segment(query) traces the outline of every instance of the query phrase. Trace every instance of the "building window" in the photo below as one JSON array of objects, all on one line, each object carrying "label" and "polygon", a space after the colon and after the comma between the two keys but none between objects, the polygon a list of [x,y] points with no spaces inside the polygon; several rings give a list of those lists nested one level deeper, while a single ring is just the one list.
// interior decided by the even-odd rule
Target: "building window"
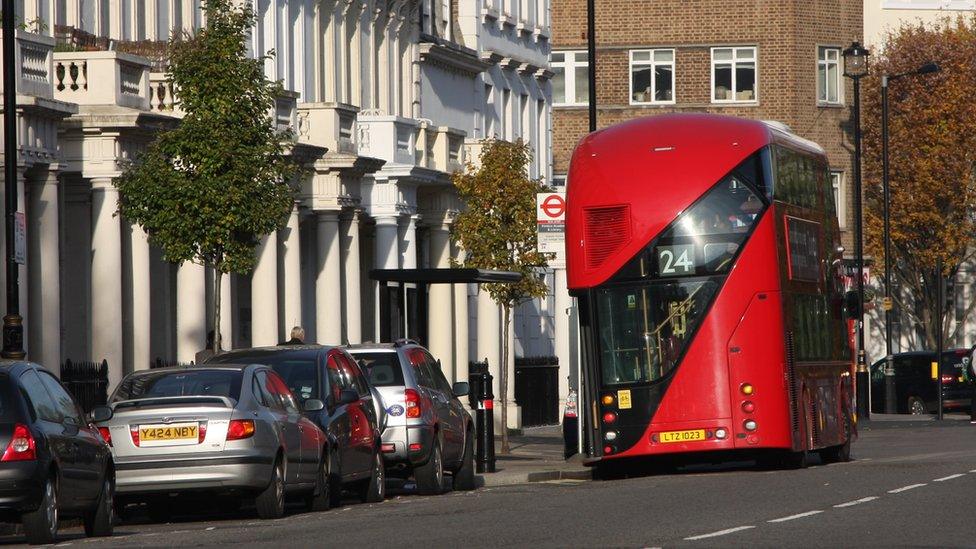
[{"label": "building window", "polygon": [[500,128],[501,138],[508,141],[512,141],[512,135],[511,135],[513,123],[513,115],[511,105],[511,91],[506,89],[502,94],[502,112],[501,121],[502,127]]},{"label": "building window", "polygon": [[655,50],[631,50],[630,55],[630,63],[631,85],[630,92],[631,104],[674,103],[674,79],[675,51],[671,49],[657,49]]},{"label": "building window", "polygon": [[582,105],[588,103],[589,99],[588,76],[587,70],[588,66],[588,55],[586,51],[563,51],[551,53],[551,67],[554,74],[552,80],[554,105]]},{"label": "building window", "polygon": [[846,208],[846,190],[844,184],[843,172],[839,171],[831,171],[830,176],[831,186],[833,193],[834,202],[840,228],[845,228],[847,215]]},{"label": "building window", "polygon": [[567,174],[554,174],[552,177],[552,187],[557,190],[565,190],[566,184]]},{"label": "building window", "polygon": [[483,117],[484,131],[484,136],[487,138],[495,137],[496,133],[495,120],[495,99],[493,91],[493,86],[489,84],[485,84],[485,104]]},{"label": "building window", "polygon": [[733,48],[712,48],[712,75],[713,103],[753,102],[757,101],[757,53],[755,47],[735,47]]},{"label": "building window", "polygon": [[841,79],[840,60],[841,52],[840,48],[832,47],[818,47],[817,85],[818,95],[817,99],[818,103],[831,104],[841,104]]}]

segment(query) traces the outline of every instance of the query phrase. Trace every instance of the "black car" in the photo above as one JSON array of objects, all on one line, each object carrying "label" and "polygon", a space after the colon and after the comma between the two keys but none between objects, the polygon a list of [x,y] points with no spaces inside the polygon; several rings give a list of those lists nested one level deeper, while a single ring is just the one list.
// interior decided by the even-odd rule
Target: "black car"
[{"label": "black car", "polygon": [[[925,414],[938,412],[938,381],[932,377],[932,364],[937,353],[930,351],[895,353],[892,361],[896,404],[895,413]],[[944,350],[940,364],[940,374],[942,378],[942,388],[943,408],[949,410],[968,410],[971,404],[972,386],[963,377],[968,349]],[[884,413],[886,408],[886,389],[885,360],[881,359],[871,366],[871,394],[872,412],[877,413]]]},{"label": "black car", "polygon": [[327,442],[326,450],[331,503],[338,506],[343,485],[354,488],[363,502],[379,502],[385,498],[385,470],[381,451],[382,419],[382,406],[356,361],[339,347],[312,345],[281,345],[283,346],[235,350],[215,355],[207,360],[207,364],[222,363],[255,363],[270,366],[285,382],[299,403],[299,409],[304,409],[305,400],[316,399],[326,404],[322,410],[306,413],[326,434]]},{"label": "black car", "polygon": [[114,468],[110,450],[95,427],[88,422],[75,402],[54,376],[43,368],[28,362],[2,361],[0,365],[0,446],[3,452],[0,458],[0,517],[7,522],[22,522],[29,543],[49,543],[56,541],[59,519],[66,516],[82,517],[87,536],[111,536],[113,527]]}]

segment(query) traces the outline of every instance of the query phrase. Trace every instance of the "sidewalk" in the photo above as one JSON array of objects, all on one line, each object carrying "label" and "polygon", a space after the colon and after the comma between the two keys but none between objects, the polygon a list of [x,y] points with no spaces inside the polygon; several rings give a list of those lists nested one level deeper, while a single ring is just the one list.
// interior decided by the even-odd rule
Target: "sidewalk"
[{"label": "sidewalk", "polygon": [[525,428],[522,435],[510,435],[511,453],[506,455],[500,453],[500,437],[496,436],[496,473],[478,474],[479,486],[490,487],[565,479],[580,480],[587,480],[591,478],[591,469],[582,465],[578,457],[568,461],[563,458],[563,448],[562,427],[559,425]]}]

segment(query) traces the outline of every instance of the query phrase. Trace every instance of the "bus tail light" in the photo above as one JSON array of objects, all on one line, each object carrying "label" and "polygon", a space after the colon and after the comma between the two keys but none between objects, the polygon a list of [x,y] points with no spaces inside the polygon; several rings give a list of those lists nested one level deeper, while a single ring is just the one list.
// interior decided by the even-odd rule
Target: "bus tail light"
[{"label": "bus tail light", "polygon": [[609,424],[613,424],[616,419],[616,414],[612,412],[606,412],[603,416],[603,422]]},{"label": "bus tail light", "polygon": [[942,374],[941,376],[941,380],[943,384],[950,384],[954,382],[955,381],[955,377],[951,374]]},{"label": "bus tail light", "polygon": [[612,405],[614,401],[614,397],[612,395],[608,394],[602,397],[602,404],[607,406]]},{"label": "bus tail light", "polygon": [[742,410],[746,413],[750,413],[754,412],[755,408],[754,402],[746,400],[748,401],[743,401],[741,405]]},{"label": "bus tail light", "polygon": [[758,427],[756,422],[755,421],[750,419],[751,420],[747,420],[743,423],[743,427],[748,431],[755,431]]},{"label": "bus tail light", "polygon": [[613,447],[612,447],[608,445],[604,447],[604,454],[612,454],[614,451]]}]

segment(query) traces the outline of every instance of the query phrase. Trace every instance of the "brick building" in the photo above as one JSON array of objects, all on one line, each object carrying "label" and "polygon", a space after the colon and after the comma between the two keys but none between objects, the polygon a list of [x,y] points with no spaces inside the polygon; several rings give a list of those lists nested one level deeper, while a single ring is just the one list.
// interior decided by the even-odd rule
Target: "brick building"
[{"label": "brick building", "polygon": [[[597,0],[596,7],[598,128],[634,118],[672,112],[708,112],[784,122],[797,134],[821,144],[827,150],[838,199],[838,208],[848,250],[853,250],[851,192],[853,156],[850,107],[853,94],[851,82],[843,76],[842,49],[862,38],[863,14],[861,0],[815,0],[799,2],[781,0],[725,1]],[[563,182],[574,146],[588,130],[586,6],[585,0],[552,0],[553,140],[554,182]]]}]

